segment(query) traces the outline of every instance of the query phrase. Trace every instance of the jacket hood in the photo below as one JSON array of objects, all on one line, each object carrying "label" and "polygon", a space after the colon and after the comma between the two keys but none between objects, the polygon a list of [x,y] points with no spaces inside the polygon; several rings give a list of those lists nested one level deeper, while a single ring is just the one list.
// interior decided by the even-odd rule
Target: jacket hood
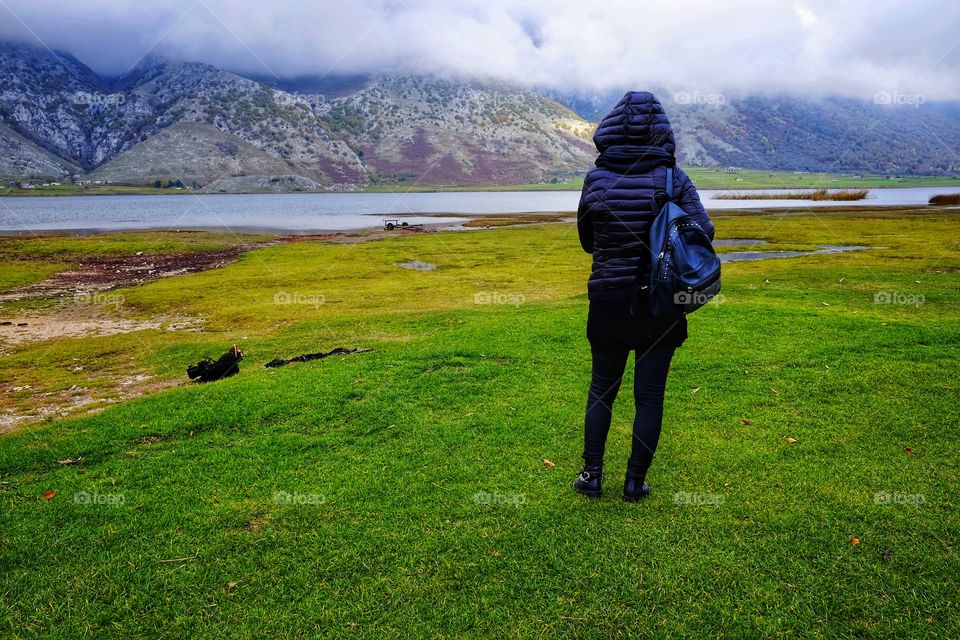
[{"label": "jacket hood", "polygon": [[601,152],[595,162],[596,166],[605,168],[624,175],[641,174],[649,173],[656,167],[663,165],[670,166],[675,166],[676,162],[674,156],[661,147],[655,146],[613,145]]},{"label": "jacket hood", "polygon": [[675,138],[669,121],[660,102],[651,92],[632,91],[627,93],[603,119],[596,130],[593,139],[597,148],[601,153],[613,146],[642,146],[659,147],[671,155],[675,153]]}]

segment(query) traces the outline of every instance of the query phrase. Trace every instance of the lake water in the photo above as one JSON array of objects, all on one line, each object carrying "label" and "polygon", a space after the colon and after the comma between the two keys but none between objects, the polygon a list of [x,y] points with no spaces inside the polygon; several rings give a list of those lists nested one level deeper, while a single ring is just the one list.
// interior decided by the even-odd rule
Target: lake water
[{"label": "lake water", "polygon": [[[541,212],[574,212],[579,200],[579,191],[550,192],[360,193],[203,195],[192,194],[128,196],[0,197],[0,232],[67,230],[122,230],[163,228],[186,229],[205,228],[237,231],[267,229],[293,233],[351,230],[380,227],[386,217],[401,215],[410,223],[458,223],[464,221],[461,214],[507,214]],[[717,200],[713,196],[720,192],[703,190],[701,197],[708,211],[739,208],[802,208],[837,205],[925,205],[931,195],[942,193],[960,193],[960,187],[871,189],[868,199],[842,203],[799,200]],[[426,217],[418,214],[447,214],[440,217]]]}]

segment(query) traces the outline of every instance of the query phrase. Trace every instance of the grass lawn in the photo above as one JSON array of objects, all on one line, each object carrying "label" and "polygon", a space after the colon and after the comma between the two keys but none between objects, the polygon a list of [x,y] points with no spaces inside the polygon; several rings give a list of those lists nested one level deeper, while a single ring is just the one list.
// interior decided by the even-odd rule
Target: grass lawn
[{"label": "grass lawn", "polygon": [[112,184],[108,185],[94,185],[80,186],[69,183],[45,187],[41,184],[30,189],[26,189],[8,186],[0,186],[0,196],[24,196],[29,197],[52,196],[97,195],[165,195],[195,193],[192,189],[158,188],[150,186]]},{"label": "grass lawn", "polygon": [[[725,170],[720,168],[684,167],[699,189],[731,190],[744,189],[768,189],[843,188],[864,189],[916,187],[960,187],[960,177],[916,176],[893,177],[874,175],[855,175],[746,169]],[[431,185],[422,184],[372,185],[364,187],[363,192],[405,192],[462,191],[534,191],[581,190],[583,185],[583,177],[578,177],[564,182],[487,186]]]},{"label": "grass lawn", "polygon": [[[723,299],[690,317],[690,340],[678,351],[669,377],[663,436],[650,475],[653,497],[633,506],[618,498],[630,442],[630,393],[618,399],[608,447],[605,496],[591,502],[568,487],[578,469],[589,364],[584,283],[590,267],[571,223],[409,236],[354,244],[292,243],[251,251],[222,269],[117,290],[124,304],[100,310],[133,320],[169,314],[204,320],[201,332],[157,330],[11,346],[0,359],[2,407],[13,410],[37,395],[81,387],[110,393],[118,378],[141,371],[161,380],[182,378],[186,364],[238,343],[247,355],[238,376],[208,385],[182,385],[88,415],[24,426],[0,439],[0,637],[370,637],[955,638],[960,627],[958,490],[960,213],[934,208],[879,212],[836,209],[812,215],[720,214],[717,237],[765,239],[771,246],[870,245],[869,251],[725,265]],[[175,241],[150,234],[0,241],[0,269],[33,261],[48,270],[116,241],[121,252]],[[340,346],[369,347],[375,351],[266,370],[266,361]],[[3,307],[0,320],[17,313],[59,313],[57,304],[45,300]],[[411,271],[394,265],[414,259],[437,265],[434,271]],[[17,285],[22,275],[0,280],[0,291]]]},{"label": "grass lawn", "polygon": [[771,171],[748,169],[738,169],[731,171],[714,168],[691,167],[685,168],[699,189],[790,189],[795,188],[866,189],[915,187],[960,186],[960,178],[954,177],[924,176],[908,176],[898,177],[874,175],[855,175],[801,172]]},{"label": "grass lawn", "polygon": [[[960,178],[944,176],[914,176],[892,177],[876,175],[857,175],[741,169],[729,171],[719,168],[683,167],[700,189],[734,189],[849,188],[868,189],[906,187],[960,187]],[[92,185],[79,187],[71,183],[58,186],[23,189],[0,185],[0,196],[29,196],[106,195],[153,195],[198,194],[192,189],[155,188],[151,186],[129,185]],[[549,191],[582,189],[583,177],[576,177],[562,182],[480,186],[475,185],[389,184],[364,186],[361,191],[378,193],[407,192],[494,191]]]}]

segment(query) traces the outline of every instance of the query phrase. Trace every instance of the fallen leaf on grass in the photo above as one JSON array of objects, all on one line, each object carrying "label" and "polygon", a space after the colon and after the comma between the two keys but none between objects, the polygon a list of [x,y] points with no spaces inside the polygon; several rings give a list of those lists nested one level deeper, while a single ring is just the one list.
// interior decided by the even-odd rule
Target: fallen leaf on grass
[{"label": "fallen leaf on grass", "polygon": [[43,494],[43,498],[46,500],[49,500],[55,497],[56,493],[52,491],[48,491]]},{"label": "fallen leaf on grass", "polygon": [[828,306],[826,307],[830,306],[830,304],[826,302],[821,302],[822,307],[823,306]]},{"label": "fallen leaf on grass", "polygon": [[751,424],[751,423],[749,420],[745,419],[740,419],[739,421],[741,425],[747,426]]},{"label": "fallen leaf on grass", "polygon": [[785,437],[786,441],[791,444],[797,442],[798,440],[792,437]]},{"label": "fallen leaf on grass", "polygon": [[861,542],[859,538],[855,536],[850,536],[849,540],[852,545],[859,545]]},{"label": "fallen leaf on grass", "polygon": [[70,458],[65,459],[56,461],[61,465],[71,465],[78,464],[82,459],[82,457],[76,459]]},{"label": "fallen leaf on grass", "polygon": [[694,394],[698,393],[700,391],[701,387],[697,387],[692,389],[691,388],[691,393]]},{"label": "fallen leaf on grass", "polygon": [[557,467],[555,463],[548,459],[544,459],[543,462],[544,466],[548,468],[552,468]]},{"label": "fallen leaf on grass", "polygon": [[905,447],[904,449],[904,453],[907,455],[911,455],[912,453],[912,448],[908,447]]},{"label": "fallen leaf on grass", "polygon": [[491,555],[494,557],[500,557],[502,556],[501,552],[495,550],[491,552]]},{"label": "fallen leaf on grass", "polygon": [[168,559],[161,559],[157,562],[164,563],[177,563],[195,560],[199,557],[198,553],[193,556]]},{"label": "fallen leaf on grass", "polygon": [[773,388],[771,388],[771,390],[775,396],[780,396],[780,392],[777,390]]}]

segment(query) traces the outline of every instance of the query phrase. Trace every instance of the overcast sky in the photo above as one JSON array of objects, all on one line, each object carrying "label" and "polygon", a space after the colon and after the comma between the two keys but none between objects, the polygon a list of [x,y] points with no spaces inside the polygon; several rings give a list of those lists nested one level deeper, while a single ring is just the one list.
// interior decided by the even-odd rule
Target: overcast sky
[{"label": "overcast sky", "polygon": [[560,89],[615,90],[653,86],[700,93],[785,91],[816,94],[839,94],[870,98],[879,91],[921,94],[928,100],[960,98],[960,3],[956,0],[613,0],[533,0],[509,2],[498,0],[136,0],[0,0],[0,38],[27,41],[69,51],[101,73],[120,74],[149,52],[173,58],[198,60],[236,71],[285,77],[312,74],[427,72],[500,79]]}]

